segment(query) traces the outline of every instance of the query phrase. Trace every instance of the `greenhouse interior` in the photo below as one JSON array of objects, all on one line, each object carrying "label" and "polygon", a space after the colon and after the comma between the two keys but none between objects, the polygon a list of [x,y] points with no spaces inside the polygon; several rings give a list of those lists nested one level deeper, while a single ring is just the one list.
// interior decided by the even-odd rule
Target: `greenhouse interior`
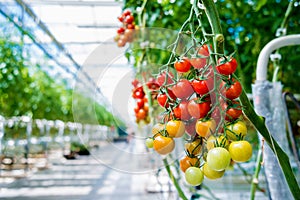
[{"label": "greenhouse interior", "polygon": [[211,200],[287,200],[300,199],[300,75],[299,66],[300,43],[300,0],[273,0],[269,1],[251,0],[238,1],[226,0],[9,0],[0,0],[0,199],[11,200],[182,200],[206,199]]}]

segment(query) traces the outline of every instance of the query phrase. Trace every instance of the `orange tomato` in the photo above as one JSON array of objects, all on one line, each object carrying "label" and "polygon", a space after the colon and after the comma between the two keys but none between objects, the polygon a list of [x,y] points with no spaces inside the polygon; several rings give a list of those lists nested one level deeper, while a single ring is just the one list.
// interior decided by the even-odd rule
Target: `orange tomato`
[{"label": "orange tomato", "polygon": [[180,170],[181,168],[182,172],[184,172],[190,167],[195,166],[199,167],[197,166],[201,163],[199,163],[199,159],[196,157],[192,157],[186,156],[180,160]]},{"label": "orange tomato", "polygon": [[207,137],[213,133],[215,132],[216,128],[216,122],[212,119],[210,119],[205,121],[199,120],[197,121],[195,125],[195,127],[197,134],[201,136],[202,137]]},{"label": "orange tomato", "polygon": [[167,137],[161,136],[163,135],[159,135],[155,137],[153,143],[153,147],[156,152],[162,155],[165,155],[171,152],[172,152],[175,147],[175,140],[174,142],[173,138]]},{"label": "orange tomato", "polygon": [[179,120],[171,120],[167,122],[166,126],[166,130],[168,133],[170,137],[176,137],[174,138],[182,137],[184,135],[185,131],[185,126],[183,122]]}]

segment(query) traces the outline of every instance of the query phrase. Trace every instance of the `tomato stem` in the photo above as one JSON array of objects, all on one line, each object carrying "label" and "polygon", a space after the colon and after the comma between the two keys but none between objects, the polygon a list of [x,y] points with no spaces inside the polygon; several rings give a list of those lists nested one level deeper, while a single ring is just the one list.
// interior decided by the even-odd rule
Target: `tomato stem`
[{"label": "tomato stem", "polygon": [[166,157],[165,159],[164,157],[163,161],[165,168],[166,169],[168,174],[170,178],[177,190],[179,197],[184,200],[188,200],[188,198],[186,197],[179,184],[178,181],[172,172],[172,169],[171,171],[170,166]]}]

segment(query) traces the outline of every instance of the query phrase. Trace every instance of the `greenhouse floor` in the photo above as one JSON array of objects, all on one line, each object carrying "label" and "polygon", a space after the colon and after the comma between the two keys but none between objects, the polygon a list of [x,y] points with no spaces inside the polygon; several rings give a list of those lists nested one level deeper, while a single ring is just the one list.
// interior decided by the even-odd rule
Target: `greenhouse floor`
[{"label": "greenhouse floor", "polygon": [[[90,156],[81,156],[72,160],[68,160],[56,154],[49,154],[48,163],[45,169],[15,170],[14,174],[8,175],[7,171],[2,170],[0,180],[0,199],[23,200],[37,200],[41,199],[46,200],[121,200],[172,200],[179,199],[176,194],[175,189],[169,184],[167,175],[162,171],[158,177],[155,172],[132,171],[132,173],[120,170],[115,167],[122,166],[126,166],[132,169],[136,166],[140,167],[146,164],[147,156],[144,156],[144,160],[139,162],[134,159],[130,159],[126,154],[122,155],[117,151],[112,151],[108,148],[109,144],[101,144],[99,148],[93,149]],[[225,175],[221,180],[215,181],[209,181],[205,180],[205,185],[209,187],[213,194],[204,189],[198,190],[203,195],[212,199],[212,194],[216,197],[223,200],[230,199],[249,199],[250,185],[246,182],[244,177],[233,171]],[[122,142],[113,143],[113,146],[125,151],[127,150],[134,151],[142,146],[135,142],[130,143]],[[255,199],[269,199],[263,194],[257,191]],[[100,163],[96,156],[101,154],[103,163]],[[111,163],[110,167],[107,163]]]}]

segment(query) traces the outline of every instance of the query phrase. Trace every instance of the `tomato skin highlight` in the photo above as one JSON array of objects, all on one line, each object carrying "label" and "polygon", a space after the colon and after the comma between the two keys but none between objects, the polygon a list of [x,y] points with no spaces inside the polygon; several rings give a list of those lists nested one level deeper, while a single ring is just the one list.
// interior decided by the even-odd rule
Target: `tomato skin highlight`
[{"label": "tomato skin highlight", "polygon": [[178,138],[183,136],[185,132],[185,126],[183,122],[179,120],[171,120],[167,122],[166,126],[166,130],[168,133],[170,138],[171,137]]},{"label": "tomato skin highlight", "polygon": [[159,135],[155,137],[153,143],[153,147],[156,152],[162,155],[165,155],[172,152],[174,150],[175,146],[175,142],[172,138],[168,137],[165,137],[161,135]]},{"label": "tomato skin highlight", "polygon": [[238,162],[245,162],[249,160],[252,156],[252,148],[251,144],[247,141],[243,140],[239,141],[235,141],[231,142],[228,149],[230,154],[233,161]]}]

